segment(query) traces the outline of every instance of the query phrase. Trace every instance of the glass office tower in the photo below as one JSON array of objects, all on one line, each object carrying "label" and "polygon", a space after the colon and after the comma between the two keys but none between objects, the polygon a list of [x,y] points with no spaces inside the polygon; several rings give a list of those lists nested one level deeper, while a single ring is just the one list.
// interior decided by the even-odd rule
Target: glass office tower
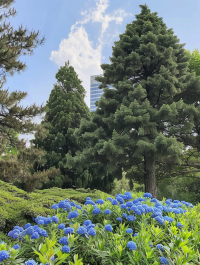
[{"label": "glass office tower", "polygon": [[[90,112],[95,111],[97,107],[96,108],[95,102],[98,101],[103,94],[103,89],[99,89],[99,86],[101,83],[95,80],[95,77],[99,76],[103,76],[103,74],[99,74],[101,75],[96,75],[90,76]],[[113,88],[111,86],[107,86],[111,89]]]}]

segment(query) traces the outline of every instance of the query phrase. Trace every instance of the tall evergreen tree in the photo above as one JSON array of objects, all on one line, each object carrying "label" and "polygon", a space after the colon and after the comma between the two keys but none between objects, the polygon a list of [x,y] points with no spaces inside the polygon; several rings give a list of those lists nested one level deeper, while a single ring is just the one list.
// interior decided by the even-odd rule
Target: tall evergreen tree
[{"label": "tall evergreen tree", "polygon": [[[33,54],[33,48],[43,44],[45,39],[44,37],[40,40],[38,39],[39,31],[36,33],[32,30],[30,34],[27,34],[28,29],[23,29],[21,25],[18,30],[13,30],[13,27],[2,20],[16,15],[16,11],[14,8],[7,10],[10,5],[15,2],[12,0],[0,0],[0,22],[4,22],[0,26],[0,66],[1,70],[0,87],[0,103],[1,107],[0,114],[0,155],[4,152],[8,146],[17,150],[18,154],[9,155],[9,157],[1,157],[0,163],[1,173],[1,177],[6,181],[13,182],[16,178],[19,182],[23,178],[28,179],[31,175],[32,180],[38,181],[38,175],[34,177],[30,174],[25,174],[25,167],[31,167],[30,160],[37,158],[42,159],[42,156],[46,153],[34,148],[26,148],[26,143],[23,139],[19,140],[16,134],[25,134],[35,132],[42,135],[47,132],[41,125],[35,124],[31,121],[32,118],[45,112],[46,106],[37,107],[35,104],[24,109],[20,106],[17,106],[18,102],[26,97],[27,93],[22,91],[9,93],[8,90],[3,90],[2,88],[6,80],[7,73],[13,76],[15,72],[19,73],[25,70],[26,64],[17,59],[22,55]],[[24,155],[30,157],[28,162],[23,159]],[[42,174],[44,179],[50,172],[46,172],[44,178]]]},{"label": "tall evergreen tree", "polygon": [[[125,33],[120,35],[120,40],[115,42],[111,59],[110,57],[111,64],[102,64],[101,67],[104,71],[103,77],[96,77],[97,81],[102,82],[99,88],[104,89],[104,93],[101,99],[96,103],[98,108],[84,135],[93,145],[76,156],[71,158],[70,154],[66,155],[67,161],[67,166],[76,168],[78,166],[83,168],[85,164],[91,167],[94,163],[104,165],[104,169],[102,174],[110,173],[120,177],[122,176],[122,170],[127,171],[134,166],[138,166],[139,176],[144,181],[145,187],[145,191],[152,193],[154,197],[157,197],[156,177],[156,163],[166,160],[170,163],[181,163],[180,158],[184,144],[176,139],[175,134],[191,133],[194,121],[194,116],[199,114],[193,103],[200,99],[200,78],[196,77],[195,73],[190,73],[188,66],[189,57],[183,46],[186,44],[180,44],[172,29],[168,29],[161,18],[157,17],[157,12],[151,13],[146,5],[140,5],[141,9],[141,13],[136,16],[136,20],[127,25]],[[109,89],[108,85],[112,85],[114,89]]]},{"label": "tall evergreen tree", "polygon": [[78,77],[73,67],[69,65],[69,61],[64,66],[60,68],[55,76],[58,82],[54,86],[47,102],[47,111],[43,121],[42,122],[44,129],[47,124],[48,126],[49,132],[46,136],[41,138],[36,136],[36,138],[33,143],[47,152],[45,157],[47,162],[43,167],[36,161],[34,164],[35,171],[41,171],[49,169],[51,167],[60,168],[61,173],[56,179],[52,177],[49,182],[43,185],[43,188],[56,186],[66,188],[74,185],[77,177],[74,171],[64,168],[62,160],[69,151],[74,156],[77,150],[81,150],[81,144],[80,140],[74,136],[74,130],[79,127],[82,117],[90,121],[90,113],[89,109],[84,101],[86,91],[81,84],[82,82]]}]

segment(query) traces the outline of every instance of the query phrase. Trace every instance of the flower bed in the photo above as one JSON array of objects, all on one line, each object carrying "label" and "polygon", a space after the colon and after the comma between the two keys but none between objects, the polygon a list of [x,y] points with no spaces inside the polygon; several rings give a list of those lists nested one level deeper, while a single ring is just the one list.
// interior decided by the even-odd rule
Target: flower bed
[{"label": "flower bed", "polygon": [[37,225],[32,225],[28,222],[24,227],[16,226],[7,234],[16,242],[12,244],[0,243],[0,264],[51,265],[68,264],[72,265],[91,264],[115,264],[119,265],[130,264],[139,264],[143,265],[150,264],[158,265],[163,264],[200,264],[200,240],[199,229],[200,205],[194,206],[188,202],[168,199],[164,199],[161,201],[155,200],[150,193],[143,193],[133,194],[128,191],[123,194],[117,194],[114,200],[112,197],[97,199],[95,203],[90,197],[87,197],[84,205],[76,204],[75,202],[68,199],[63,200],[58,203],[51,206],[55,213],[52,217],[37,216],[34,220]]}]

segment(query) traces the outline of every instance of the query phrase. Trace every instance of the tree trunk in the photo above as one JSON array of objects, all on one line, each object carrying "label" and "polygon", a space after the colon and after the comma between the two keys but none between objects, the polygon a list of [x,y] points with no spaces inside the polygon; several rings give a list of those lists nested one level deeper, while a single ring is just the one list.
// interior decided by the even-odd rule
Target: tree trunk
[{"label": "tree trunk", "polygon": [[157,198],[157,188],[156,183],[155,166],[155,160],[153,156],[151,155],[145,155],[144,158],[144,170],[146,173],[144,174],[144,178],[145,192],[147,192],[152,194],[153,198]]}]

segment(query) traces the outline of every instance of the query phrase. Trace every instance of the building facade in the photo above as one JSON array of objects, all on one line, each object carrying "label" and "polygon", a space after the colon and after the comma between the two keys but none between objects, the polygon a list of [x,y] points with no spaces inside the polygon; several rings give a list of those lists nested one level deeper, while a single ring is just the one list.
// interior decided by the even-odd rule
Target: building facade
[{"label": "building facade", "polygon": [[[101,84],[101,83],[95,80],[95,77],[99,76],[103,76],[103,74],[99,74],[101,75],[94,75],[90,76],[90,112],[95,111],[97,107],[96,108],[95,102],[98,101],[103,94],[103,89],[99,89],[99,87]],[[110,89],[113,89],[111,88],[113,87],[109,86]]]}]

